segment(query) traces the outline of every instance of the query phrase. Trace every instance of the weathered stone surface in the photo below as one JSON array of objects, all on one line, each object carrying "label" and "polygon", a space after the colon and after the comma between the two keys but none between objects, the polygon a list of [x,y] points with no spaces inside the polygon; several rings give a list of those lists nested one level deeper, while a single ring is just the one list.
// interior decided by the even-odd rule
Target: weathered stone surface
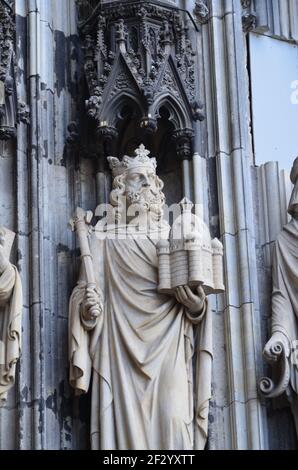
[{"label": "weathered stone surface", "polygon": [[[190,449],[204,450],[208,433],[208,411],[211,392],[212,344],[212,312],[203,289],[200,285],[192,285],[190,279],[182,280],[183,268],[179,262],[172,270],[180,273],[180,279],[166,295],[159,291],[160,272],[158,268],[157,245],[168,240],[170,227],[163,217],[165,199],[162,191],[163,183],[156,174],[156,159],[148,156],[149,152],[142,143],[135,151],[135,157],[124,156],[122,161],[115,157],[108,157],[114,180],[110,198],[112,206],[108,222],[104,226],[100,220],[93,230],[89,227],[93,214],[78,208],[72,223],[78,235],[82,261],[81,275],[70,299],[69,328],[70,382],[78,394],[88,392],[92,375],[91,432],[90,437],[92,449],[110,449],[119,448],[123,450]],[[193,326],[196,327],[197,344],[195,346]],[[186,232],[180,234],[182,242],[186,242]],[[207,242],[208,229],[205,228],[204,246]],[[185,199],[181,206],[190,204]],[[195,254],[190,248],[188,256]],[[137,205],[137,213],[131,214]],[[185,230],[191,228],[183,224]]]},{"label": "weathered stone surface", "polygon": [[288,397],[294,417],[298,437],[298,415],[297,360],[298,328],[297,319],[298,303],[298,272],[297,261],[298,239],[298,158],[296,158],[291,171],[291,180],[294,185],[288,208],[288,212],[292,218],[290,222],[283,227],[274,244],[272,252],[272,298],[271,337],[267,342],[263,352],[266,360],[274,366],[279,362],[279,372],[275,381],[267,376],[260,381],[260,389],[262,394],[269,398],[278,397],[284,394]]},{"label": "weathered stone surface", "polygon": [[[2,115],[0,137],[11,140],[0,140],[0,222],[17,234],[11,260],[19,268],[23,289],[23,343],[15,387],[9,392],[7,404],[0,411],[0,449],[83,448],[89,447],[90,396],[75,399],[68,385],[67,337],[68,319],[68,299],[79,272],[79,251],[75,237],[66,226],[76,207],[92,208],[107,200],[112,186],[108,170],[99,157],[105,151],[93,137],[95,130],[85,114],[85,100],[89,99],[84,80],[82,40],[78,32],[75,0],[16,0],[15,9],[15,68],[5,70],[15,81],[14,91],[9,80],[0,90],[0,98],[11,113]],[[254,168],[250,131],[249,94],[245,36],[242,27],[243,7],[246,11],[249,28],[254,26],[250,21],[256,15],[255,31],[292,42],[297,39],[297,0],[262,1],[217,0],[209,1],[166,1],[168,6],[186,7],[192,15],[197,2],[199,19],[195,26],[187,13],[184,18],[188,36],[195,52],[196,93],[204,105],[205,120],[194,124],[193,158],[178,162],[175,142],[170,139],[171,125],[162,131],[158,129],[151,144],[161,158],[158,162],[159,174],[165,182],[165,193],[169,202],[179,202],[185,195],[199,205],[199,210],[213,237],[218,237],[224,245],[226,255],[224,260],[226,293],[212,298],[214,355],[213,394],[210,410],[208,447],[212,449],[265,448],[295,448],[297,442],[290,410],[285,403],[266,402],[256,394],[258,379],[270,373],[262,357],[262,348],[269,336],[271,277],[271,247],[278,233],[287,222],[286,211],[289,195],[289,179],[272,162],[261,168]],[[136,118],[132,125],[127,119],[122,128],[125,145],[135,148]],[[180,134],[179,148],[182,155],[189,154],[190,143]],[[83,13],[89,15],[97,2],[82,0]],[[5,48],[14,43],[11,36]],[[30,113],[30,128],[28,122],[27,108]],[[279,191],[272,192],[273,184]]]},{"label": "weathered stone surface", "polygon": [[15,234],[1,225],[0,230],[0,339],[0,406],[6,402],[8,393],[15,384],[16,374],[16,368],[21,352],[22,322],[22,308],[23,304],[21,280],[17,268],[9,262],[11,251],[15,237]]}]

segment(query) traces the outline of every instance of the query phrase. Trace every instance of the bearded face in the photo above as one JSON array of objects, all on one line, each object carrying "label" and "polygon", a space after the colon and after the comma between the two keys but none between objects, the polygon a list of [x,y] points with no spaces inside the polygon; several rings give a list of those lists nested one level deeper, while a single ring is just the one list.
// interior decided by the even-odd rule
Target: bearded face
[{"label": "bearded face", "polygon": [[149,168],[141,168],[134,168],[127,172],[125,182],[125,194],[130,214],[134,213],[150,213],[151,218],[157,221],[161,218],[163,212],[162,208],[164,203],[164,196],[161,190],[163,186],[161,181],[153,170]]}]

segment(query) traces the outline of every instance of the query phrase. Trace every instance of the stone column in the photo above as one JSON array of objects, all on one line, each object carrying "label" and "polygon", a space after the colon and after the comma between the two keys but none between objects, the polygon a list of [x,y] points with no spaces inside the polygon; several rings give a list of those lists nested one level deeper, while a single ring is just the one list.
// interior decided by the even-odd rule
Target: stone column
[{"label": "stone column", "polygon": [[[240,0],[215,0],[208,3],[210,13],[207,24],[203,25],[203,51],[205,62],[206,101],[208,105],[207,115],[208,141],[208,156],[216,159],[220,230],[220,235],[224,245],[225,259],[224,263],[226,294],[217,300],[217,310],[224,319],[223,332],[218,334],[217,347],[214,370],[214,411],[211,428],[210,447],[217,449],[266,449],[266,415],[259,399],[257,389],[257,382],[261,360],[260,322],[256,265],[254,222],[250,167],[252,163],[252,156],[249,135],[248,96],[248,86],[246,74],[245,46],[242,28],[242,9]],[[221,348],[225,348],[225,358],[221,357]],[[226,377],[221,373],[224,368]]]},{"label": "stone column", "polygon": [[183,195],[192,201],[193,193],[192,181],[191,150],[191,141],[194,134],[192,129],[180,129],[173,132],[173,138],[175,139],[177,156],[181,162],[181,166],[183,189]]},{"label": "stone column", "polygon": [[[66,143],[68,124],[77,120],[78,80],[77,60],[78,56],[76,28],[76,9],[74,0],[67,0],[63,2],[34,0],[17,0],[16,5],[16,35],[18,68],[17,91],[22,101],[30,105],[30,128],[29,133],[23,123],[19,123],[17,131],[16,188],[18,240],[18,258],[24,293],[23,330],[23,350],[20,363],[17,394],[18,414],[14,421],[11,413],[6,418],[7,435],[18,437],[12,448],[29,449],[84,449],[88,444],[87,433],[82,428],[85,417],[79,414],[79,401],[74,399],[68,385],[68,354],[67,335],[69,294],[75,281],[77,256],[75,238],[67,226],[76,206],[96,207],[95,184],[93,172],[93,162],[86,158],[79,163],[67,158]],[[12,444],[3,444],[5,449]]]}]

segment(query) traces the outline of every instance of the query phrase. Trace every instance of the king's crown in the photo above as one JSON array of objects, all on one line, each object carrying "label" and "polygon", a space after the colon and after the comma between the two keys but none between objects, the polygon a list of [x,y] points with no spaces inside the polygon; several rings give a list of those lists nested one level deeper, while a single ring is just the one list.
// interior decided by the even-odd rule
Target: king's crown
[{"label": "king's crown", "polygon": [[155,172],[156,172],[157,163],[155,158],[149,158],[150,150],[149,152],[142,143],[135,151],[135,157],[130,157],[125,155],[121,161],[117,158],[111,156],[107,158],[112,171],[113,177],[119,176],[124,173],[131,169],[142,167],[147,167]]}]

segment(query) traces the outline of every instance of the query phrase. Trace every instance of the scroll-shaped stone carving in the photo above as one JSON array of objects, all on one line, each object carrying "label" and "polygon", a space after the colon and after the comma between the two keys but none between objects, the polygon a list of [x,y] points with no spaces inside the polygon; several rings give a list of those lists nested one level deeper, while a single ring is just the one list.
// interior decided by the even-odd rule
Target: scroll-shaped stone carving
[{"label": "scroll-shaped stone carving", "polygon": [[273,267],[272,276],[273,280],[272,303],[272,336],[265,346],[264,353],[266,360],[276,366],[279,378],[276,383],[268,377],[261,379],[260,388],[262,394],[268,397],[276,397],[285,392],[290,402],[295,420],[297,433],[298,435],[298,156],[294,162],[290,177],[294,186],[289,205],[288,211],[293,218],[283,229],[276,241],[273,253]]},{"label": "scroll-shaped stone carving", "polygon": [[[70,299],[69,331],[70,382],[78,394],[87,392],[92,378],[91,444],[93,449],[203,449],[207,440],[209,400],[211,396],[212,336],[212,316],[204,290],[199,286],[192,290],[188,285],[180,285],[169,295],[158,292],[158,267],[157,244],[160,239],[168,239],[170,227],[163,219],[164,196],[162,192],[163,184],[156,174],[156,160],[149,157],[149,153],[142,144],[135,152],[135,157],[124,156],[121,161],[113,157],[108,158],[113,174],[113,189],[110,196],[111,205],[105,209],[108,213],[107,224],[100,220],[94,228],[88,225],[90,218],[78,211],[74,222],[79,232],[82,260],[81,275]],[[195,345],[194,326],[197,330],[197,342]],[[194,370],[194,353],[196,357]]]},{"label": "scroll-shaped stone carving", "polygon": [[3,227],[0,227],[0,402],[5,402],[9,389],[14,385],[16,365],[20,356],[21,346],[21,325],[22,303],[22,291],[20,278],[16,267],[9,262],[9,258],[14,238],[14,233]]}]

